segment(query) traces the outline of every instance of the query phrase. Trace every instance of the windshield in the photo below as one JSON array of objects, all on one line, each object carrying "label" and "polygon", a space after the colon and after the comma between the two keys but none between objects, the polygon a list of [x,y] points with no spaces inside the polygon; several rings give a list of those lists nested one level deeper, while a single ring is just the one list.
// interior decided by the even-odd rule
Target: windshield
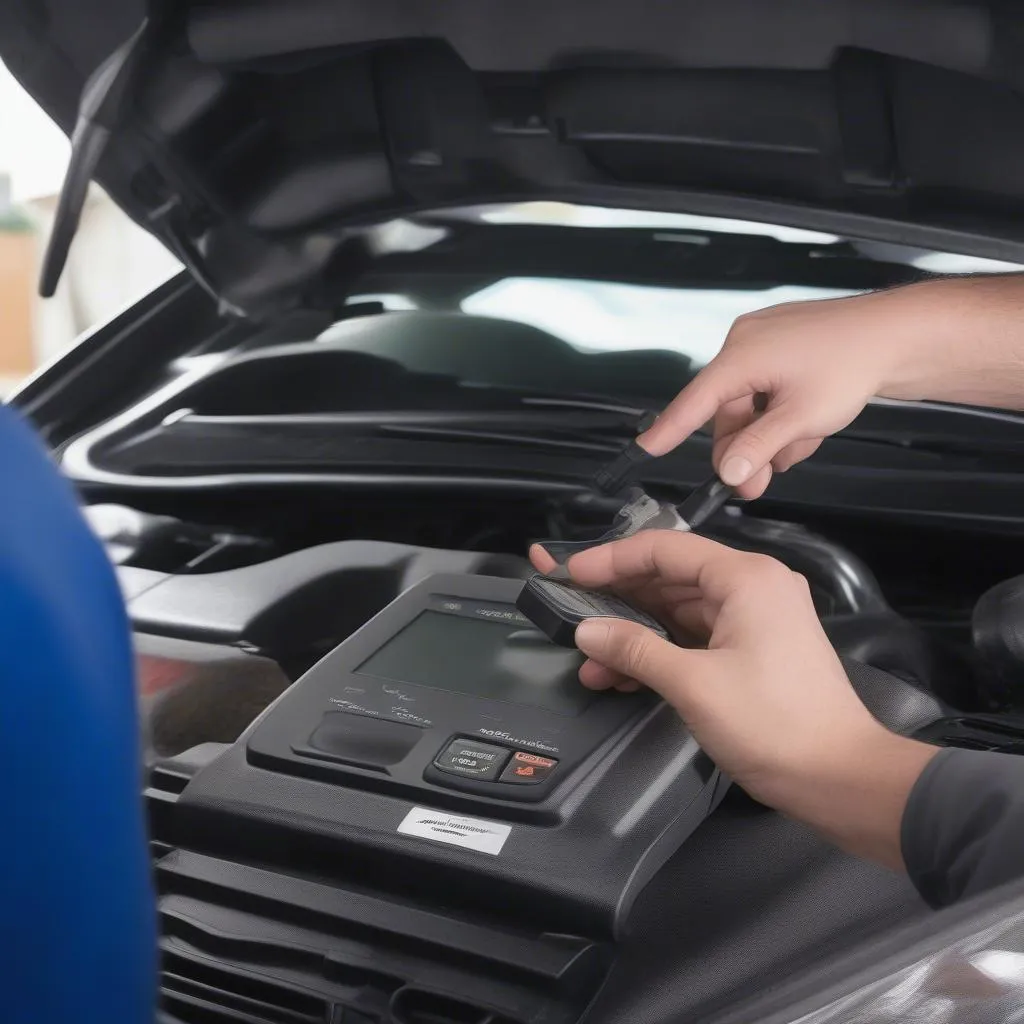
[{"label": "windshield", "polygon": [[789,285],[748,291],[708,288],[697,291],[608,282],[520,277],[501,280],[468,297],[460,304],[463,313],[517,320],[550,333],[583,352],[619,351],[651,348],[678,352],[690,358],[695,369],[706,364],[720,349],[732,323],[743,314],[774,304],[856,294],[855,290],[831,289]]},{"label": "windshield", "polygon": [[[393,358],[415,371],[453,374],[474,383],[635,395],[640,391],[659,399],[715,357],[738,316],[780,303],[842,297],[944,274],[1006,273],[1024,269],[1019,264],[838,236],[777,225],[685,214],[606,209],[555,203],[529,203],[449,211],[389,225],[381,231],[391,251],[377,260],[345,299],[350,312],[403,313],[400,341],[348,318],[321,335],[323,340]],[[615,373],[588,371],[587,355],[606,364],[626,367],[619,384]],[[574,364],[578,387],[553,372],[556,362],[569,360]],[[509,323],[531,329],[514,333]]]}]

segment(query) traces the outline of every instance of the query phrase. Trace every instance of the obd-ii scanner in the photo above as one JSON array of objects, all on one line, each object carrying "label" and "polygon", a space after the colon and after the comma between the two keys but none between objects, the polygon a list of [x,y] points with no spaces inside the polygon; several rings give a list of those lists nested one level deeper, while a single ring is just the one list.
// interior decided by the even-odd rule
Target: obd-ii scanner
[{"label": "obd-ii scanner", "polygon": [[[727,784],[673,711],[652,692],[597,693],[579,684],[580,652],[551,643],[516,606],[522,580],[466,575],[436,575],[407,590],[300,678],[230,747],[192,776],[173,808],[180,848],[161,862],[161,879],[170,900],[180,887],[191,917],[209,913],[211,934],[228,930],[274,947],[294,925],[224,919],[215,904],[258,892],[263,914],[282,920],[332,920],[331,934],[363,934],[360,950],[330,939],[346,970],[366,970],[367,959],[394,981],[396,1006],[433,1007],[441,997],[471,1020],[481,1006],[499,1022],[575,1022],[599,987],[638,892],[722,798]],[[420,1020],[399,1012],[369,1020]],[[208,904],[194,899],[198,891],[213,892]]]}]

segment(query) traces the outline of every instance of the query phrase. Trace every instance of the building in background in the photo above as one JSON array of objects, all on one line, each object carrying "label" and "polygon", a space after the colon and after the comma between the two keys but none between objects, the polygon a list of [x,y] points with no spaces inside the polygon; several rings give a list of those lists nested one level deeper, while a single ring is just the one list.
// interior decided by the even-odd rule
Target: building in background
[{"label": "building in background", "polygon": [[[122,308],[138,299],[181,269],[181,265],[162,244],[128,218],[99,187],[93,185],[89,192],[80,223],[61,281],[53,298],[46,300],[35,297],[33,304],[33,355],[36,366],[45,363],[63,350],[84,331],[107,320]],[[32,288],[34,296],[46,240],[50,235],[57,203],[57,195],[49,195],[27,201],[23,206],[33,226],[35,242]]]},{"label": "building in background", "polygon": [[57,204],[57,195],[51,194],[11,203],[9,177],[0,173],[0,397],[7,393],[19,380],[66,349],[84,332],[108,319],[181,269],[180,263],[159,242],[136,225],[96,185],[90,189],[75,240],[55,296],[45,300],[38,296],[39,275]]},{"label": "building in background", "polygon": [[91,189],[65,273],[55,298],[44,301],[36,294],[39,272],[70,150],[70,142],[0,62],[0,224],[0,400],[22,377],[72,344],[79,335],[102,322],[177,271],[178,264],[159,243],[129,220],[98,187]]},{"label": "building in background", "polygon": [[36,241],[32,223],[11,200],[10,176],[0,173],[0,382],[16,380],[31,371],[36,364],[32,288]]}]

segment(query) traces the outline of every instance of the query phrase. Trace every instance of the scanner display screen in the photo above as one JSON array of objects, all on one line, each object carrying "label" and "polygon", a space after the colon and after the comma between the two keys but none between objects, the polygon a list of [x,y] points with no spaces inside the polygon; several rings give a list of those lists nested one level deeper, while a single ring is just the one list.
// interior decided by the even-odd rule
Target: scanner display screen
[{"label": "scanner display screen", "polygon": [[439,602],[441,609],[423,611],[357,668],[357,673],[400,682],[544,709],[560,715],[575,716],[582,713],[594,695],[580,684],[577,674],[583,657],[577,651],[555,646],[512,607],[452,602],[449,607]]}]

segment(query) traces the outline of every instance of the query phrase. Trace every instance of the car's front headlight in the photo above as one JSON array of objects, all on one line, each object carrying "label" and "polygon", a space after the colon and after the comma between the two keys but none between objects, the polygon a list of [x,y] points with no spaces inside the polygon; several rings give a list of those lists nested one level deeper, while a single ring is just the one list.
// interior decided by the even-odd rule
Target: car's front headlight
[{"label": "car's front headlight", "polygon": [[935,1024],[1024,1024],[1024,913],[976,933],[946,949],[926,957],[913,965],[799,1018],[794,1024]]},{"label": "car's front headlight", "polygon": [[1019,884],[997,893],[991,893],[964,906],[951,908],[906,928],[900,935],[879,939],[874,946],[851,952],[795,981],[716,1019],[716,1024],[885,1024],[1024,1024],[1024,901]]}]

